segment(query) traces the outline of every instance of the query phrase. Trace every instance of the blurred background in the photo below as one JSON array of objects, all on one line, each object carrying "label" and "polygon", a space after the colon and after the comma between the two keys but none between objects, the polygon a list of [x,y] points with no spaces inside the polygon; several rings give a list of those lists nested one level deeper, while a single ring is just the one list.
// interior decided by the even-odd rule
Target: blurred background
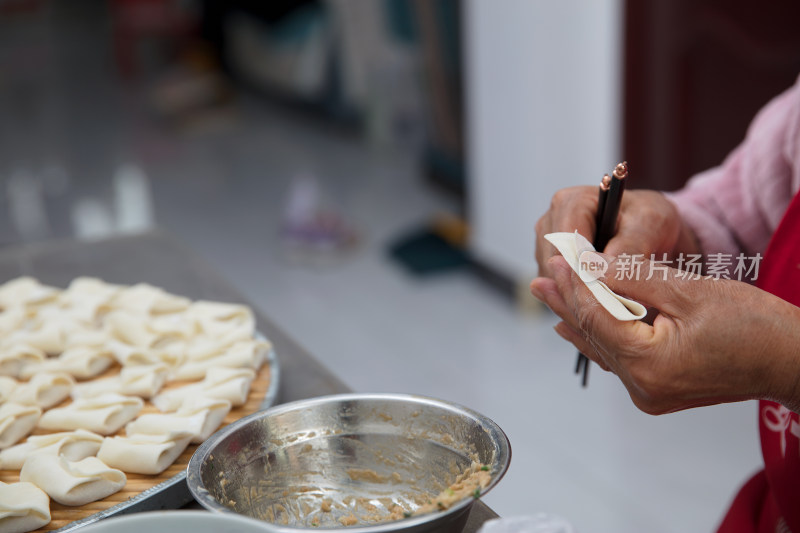
[{"label": "blurred background", "polygon": [[785,0],[761,3],[701,0],[289,0],[0,0],[0,248],[60,239],[99,239],[155,229],[166,231],[196,250],[264,312],[355,390],[420,393],[462,403],[493,418],[508,432],[514,453],[510,472],[485,501],[504,517],[541,511],[561,514],[581,531],[712,531],[740,483],[760,465],[754,405],[747,403],[707,408],[655,418],[636,411],[618,380],[595,369],[585,391],[572,371],[576,352],[551,331],[557,320],[527,297],[527,284],[535,274],[533,227],[555,190],[573,184],[596,184],[621,158],[630,161],[632,186],[675,189],[693,173],[718,163],[741,138],[754,111],[794,81],[800,69],[799,3]]}]

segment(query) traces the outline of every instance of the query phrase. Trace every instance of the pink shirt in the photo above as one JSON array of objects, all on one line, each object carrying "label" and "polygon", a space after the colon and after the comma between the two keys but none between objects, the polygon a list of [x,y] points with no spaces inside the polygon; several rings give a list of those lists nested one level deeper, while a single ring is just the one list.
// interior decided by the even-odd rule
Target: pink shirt
[{"label": "pink shirt", "polygon": [[704,253],[723,253],[753,255],[758,252],[763,255],[771,236],[777,227],[793,197],[800,187],[800,77],[793,86],[772,100],[758,113],[749,127],[745,139],[725,160],[721,165],[694,176],[683,189],[667,195],[677,206],[682,217],[694,231]]}]

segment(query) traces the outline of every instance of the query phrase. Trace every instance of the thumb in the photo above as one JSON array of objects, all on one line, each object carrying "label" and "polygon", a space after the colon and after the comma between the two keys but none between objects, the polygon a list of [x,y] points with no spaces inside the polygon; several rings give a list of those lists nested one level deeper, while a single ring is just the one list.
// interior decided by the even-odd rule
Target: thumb
[{"label": "thumb", "polygon": [[702,283],[702,277],[672,268],[667,261],[653,261],[646,259],[643,254],[621,254],[611,259],[603,281],[611,290],[620,295],[637,301],[648,307],[652,307],[671,315],[676,315],[686,311],[688,305],[691,305],[691,297],[694,283]]}]

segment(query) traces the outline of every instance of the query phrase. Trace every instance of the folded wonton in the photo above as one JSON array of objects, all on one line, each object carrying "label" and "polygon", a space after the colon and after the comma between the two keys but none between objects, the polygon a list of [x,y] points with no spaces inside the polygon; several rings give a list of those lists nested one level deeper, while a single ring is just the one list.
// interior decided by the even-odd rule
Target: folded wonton
[{"label": "folded wonton", "polygon": [[20,378],[26,372],[26,368],[30,366],[36,366],[44,362],[46,358],[46,354],[42,350],[23,344],[14,344],[0,349],[0,375],[8,376],[16,378]]},{"label": "folded wonton", "polygon": [[63,372],[42,372],[35,375],[31,378],[29,382],[20,384],[16,389],[14,393],[14,401],[21,404],[37,406],[46,409],[58,404],[68,397],[75,382],[71,375]]},{"label": "folded wonton", "polygon": [[70,317],[57,310],[53,309],[51,313],[45,312],[28,322],[25,328],[21,328],[9,335],[7,342],[11,344],[23,344],[40,350],[48,355],[57,355],[65,349],[66,331],[76,328],[76,321]]},{"label": "folded wonton", "polygon": [[17,306],[25,306],[40,305],[54,300],[58,295],[60,291],[56,288],[43,285],[37,280],[31,277],[24,276],[8,281],[0,286],[0,308],[6,309]]},{"label": "folded wonton", "polygon": [[112,299],[123,287],[107,283],[97,278],[85,277],[78,277],[73,280],[66,290],[62,292],[59,299],[70,311],[75,317],[86,323],[94,323],[102,312],[109,309],[109,303]]},{"label": "folded wonton", "polygon": [[209,368],[218,367],[259,369],[263,363],[267,353],[272,348],[269,342],[261,340],[248,340],[237,342],[218,355],[200,360],[188,360],[173,370],[171,380],[197,380],[205,377]]},{"label": "folded wonton", "polygon": [[25,482],[7,484],[0,481],[0,531],[7,533],[23,533],[37,529],[48,524],[51,519],[48,495],[34,484]]},{"label": "folded wonton", "polygon": [[24,442],[0,451],[0,469],[7,470],[19,470],[27,458],[34,454],[41,453],[47,453],[53,455],[62,455],[70,461],[77,461],[96,454],[103,440],[102,436],[86,430],[79,429],[71,432],[62,432],[31,436]]},{"label": "folded wonton", "polygon": [[190,300],[186,298],[173,295],[160,288],[144,283],[140,283],[129,287],[126,287],[116,294],[111,303],[115,308],[122,309],[138,314],[150,314],[171,313],[184,310],[189,306]]},{"label": "folded wonton", "polygon": [[180,455],[187,446],[193,435],[187,432],[170,432],[158,435],[132,434],[124,437],[118,436],[105,438],[97,455],[97,457],[110,466],[131,473],[154,475],[160,473],[170,466]]},{"label": "folded wonton", "polygon": [[166,381],[169,370],[166,364],[160,363],[155,364],[126,366],[122,368],[119,375],[95,380],[73,386],[72,394],[73,398],[98,396],[105,393],[118,392],[125,395],[136,396],[147,399],[158,393]]},{"label": "folded wonton", "polygon": [[111,468],[95,457],[88,457],[78,461],[69,461],[62,456],[46,454],[35,454],[26,460],[20,472],[20,481],[33,483],[44,491],[55,501],[63,505],[77,506],[99,500],[117,492],[125,486],[127,479],[122,471]]},{"label": "folded wonton", "polygon": [[163,412],[176,411],[187,399],[197,397],[223,399],[230,401],[233,406],[240,406],[246,402],[252,381],[255,377],[255,371],[249,368],[212,367],[208,369],[202,382],[184,386],[165,391],[152,398],[152,403]]},{"label": "folded wonton", "polygon": [[16,380],[10,377],[6,376],[0,375],[0,403],[4,403],[10,399],[12,394],[19,384]]},{"label": "folded wonton", "polygon": [[126,426],[126,434],[163,434],[172,431],[188,432],[192,435],[191,443],[200,443],[207,439],[220,425],[225,417],[231,410],[231,403],[226,400],[218,400],[199,397],[186,401],[178,411],[168,414],[143,414]]},{"label": "folded wonton", "polygon": [[88,379],[96,376],[106,371],[114,362],[114,358],[110,351],[103,348],[80,346],[67,349],[57,357],[47,359],[36,365],[27,365],[20,372],[20,377],[27,378],[41,372],[65,372],[79,379]]},{"label": "folded wonton", "polygon": [[52,409],[44,413],[39,421],[39,427],[43,429],[56,430],[71,430],[84,429],[104,435],[112,434],[136,416],[145,404],[141,398],[110,393],[106,393],[96,397],[80,398],[65,407]]},{"label": "folded wonton", "polygon": [[42,410],[38,407],[18,404],[13,402],[7,402],[0,405],[0,449],[6,448],[14,444],[26,436],[34,429],[42,414]]},{"label": "folded wonton", "polygon": [[255,332],[255,320],[252,312],[249,307],[243,305],[199,300],[191,305],[187,313],[196,323],[199,330],[210,336],[216,337],[229,336],[234,330],[245,337],[252,337]]},{"label": "folded wonton", "polygon": [[607,266],[605,259],[595,253],[593,244],[576,231],[573,233],[563,232],[546,234],[544,238],[554,245],[600,304],[613,316],[619,320],[629,321],[642,319],[646,316],[647,310],[642,304],[616,294],[604,283],[600,280],[596,273],[587,269],[584,272],[585,261],[590,265],[596,263]]},{"label": "folded wonton", "polygon": [[27,319],[27,311],[22,307],[17,306],[3,310],[0,314],[0,333],[4,338],[18,330],[23,326],[23,322]]}]

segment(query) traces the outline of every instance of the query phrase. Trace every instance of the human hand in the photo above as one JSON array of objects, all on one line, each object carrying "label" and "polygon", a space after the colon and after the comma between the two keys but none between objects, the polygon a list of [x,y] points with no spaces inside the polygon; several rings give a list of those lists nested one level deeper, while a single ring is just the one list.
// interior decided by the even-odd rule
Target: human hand
[{"label": "human hand", "polygon": [[[665,252],[670,260],[679,253],[699,253],[699,247],[691,230],[682,220],[674,204],[659,192],[643,190],[626,191],[622,199],[616,234],[602,251],[611,255],[628,254],[642,254],[649,259],[653,253],[660,259]],[[556,253],[556,248],[543,239],[545,234],[556,232],[578,232],[591,240],[595,234],[595,220],[597,208],[598,187],[580,186],[558,190],[553,197],[550,208],[538,221],[535,227],[537,236],[536,245],[536,257],[539,268],[539,276],[552,278],[552,273],[547,260]]]},{"label": "human hand", "polygon": [[678,270],[655,271],[649,281],[650,262],[645,260],[641,266],[641,275],[632,279],[617,279],[622,271],[617,261],[611,261],[604,282],[615,292],[659,311],[651,325],[640,321],[625,322],[614,319],[595,299],[562,257],[556,256],[547,261],[555,278],[536,278],[531,284],[531,292],[550,307],[564,321],[555,326],[558,334],[575,345],[580,351],[603,368],[616,374],[626,387],[635,405],[643,411],[652,414],[661,414],[704,405],[758,398],[775,400],[800,413],[800,355],[800,308],[746,283],[728,280],[682,278]]}]

